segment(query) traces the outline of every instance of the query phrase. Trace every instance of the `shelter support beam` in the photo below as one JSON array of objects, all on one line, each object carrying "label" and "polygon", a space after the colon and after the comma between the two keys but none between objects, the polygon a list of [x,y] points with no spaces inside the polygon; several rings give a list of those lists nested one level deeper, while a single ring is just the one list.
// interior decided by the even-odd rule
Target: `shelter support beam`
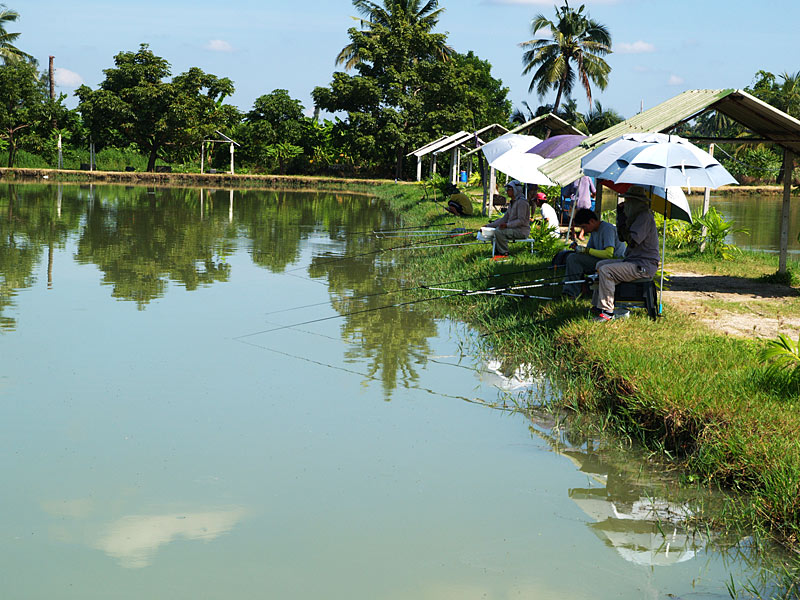
[{"label": "shelter support beam", "polygon": [[[708,212],[710,208],[710,196],[711,188],[705,188],[702,210],[702,215],[705,216]],[[706,247],[705,238],[707,234],[707,227],[703,226],[701,230],[701,237],[700,252],[704,252]],[[714,154],[715,144],[711,143],[708,151],[709,155],[713,157]]]},{"label": "shelter support beam", "polygon": [[787,149],[784,149],[783,174],[783,181],[784,185],[781,218],[780,241],[779,266],[778,273],[787,273],[788,241],[790,217],[790,209],[791,191],[793,167],[793,153]]},{"label": "shelter support beam", "polygon": [[415,158],[417,159],[416,172],[416,179],[418,182],[422,180],[422,159],[419,155]]}]

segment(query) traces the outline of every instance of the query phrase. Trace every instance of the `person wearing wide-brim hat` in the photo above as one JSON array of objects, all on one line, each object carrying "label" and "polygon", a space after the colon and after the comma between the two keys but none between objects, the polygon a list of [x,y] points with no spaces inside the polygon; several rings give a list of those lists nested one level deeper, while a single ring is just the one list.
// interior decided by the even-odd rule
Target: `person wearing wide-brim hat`
[{"label": "person wearing wide-brim hat", "polygon": [[594,320],[607,321],[614,319],[614,298],[615,288],[618,283],[653,277],[657,271],[660,260],[658,241],[658,233],[645,189],[640,186],[632,186],[624,195],[623,209],[625,225],[618,227],[619,238],[628,244],[624,260],[602,260],[597,263],[598,287],[593,296],[593,307],[598,314]]},{"label": "person wearing wide-brim hat", "polygon": [[527,239],[530,234],[530,205],[525,193],[523,184],[516,180],[511,180],[506,185],[506,190],[512,202],[505,214],[500,218],[487,225],[496,229],[494,236],[496,242],[495,259],[503,258],[508,255],[508,241],[515,239]]}]

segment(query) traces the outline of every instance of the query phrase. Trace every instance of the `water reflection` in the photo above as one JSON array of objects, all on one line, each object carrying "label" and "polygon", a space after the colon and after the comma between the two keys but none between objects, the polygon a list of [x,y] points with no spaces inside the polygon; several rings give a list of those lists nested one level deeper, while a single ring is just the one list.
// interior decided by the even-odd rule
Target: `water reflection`
[{"label": "water reflection", "polygon": [[689,525],[696,512],[689,501],[667,497],[668,488],[665,483],[653,480],[649,474],[641,470],[635,474],[630,472],[631,463],[629,457],[623,465],[616,464],[594,449],[590,440],[584,448],[564,445],[557,433],[532,426],[531,431],[550,445],[556,453],[568,459],[579,471],[588,475],[588,487],[569,488],[568,496],[592,521],[586,524],[592,532],[626,561],[643,566],[669,566],[691,560],[709,544],[710,540],[707,534]]},{"label": "water reflection", "polygon": [[158,515],[132,515],[123,517],[109,524],[103,531],[95,542],[96,547],[115,559],[125,568],[141,568],[150,566],[159,547],[179,539],[209,542],[230,531],[245,515],[244,508],[203,512],[173,513]]}]

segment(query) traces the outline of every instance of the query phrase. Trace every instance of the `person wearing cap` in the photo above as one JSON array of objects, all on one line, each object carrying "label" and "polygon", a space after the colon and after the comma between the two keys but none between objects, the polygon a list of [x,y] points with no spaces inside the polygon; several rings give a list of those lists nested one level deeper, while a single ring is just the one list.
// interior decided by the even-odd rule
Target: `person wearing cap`
[{"label": "person wearing cap", "polygon": [[469,216],[473,215],[473,206],[469,197],[460,191],[458,187],[452,184],[449,184],[445,191],[449,195],[448,204],[446,210],[455,215],[460,216]]},{"label": "person wearing cap", "polygon": [[602,260],[612,259],[619,260],[625,256],[626,244],[619,239],[616,228],[613,224],[600,220],[595,212],[587,208],[582,208],[577,211],[574,217],[574,224],[590,234],[587,244],[582,246],[573,241],[572,249],[563,251],[553,259],[553,264],[563,264],[565,268],[564,286],[562,290],[562,295],[575,299],[581,294],[581,285],[577,283],[567,283],[576,281],[584,276],[595,272],[597,264]]},{"label": "person wearing cap", "polygon": [[511,201],[509,208],[502,217],[489,223],[488,226],[496,229],[494,237],[496,244],[496,252],[494,258],[498,259],[508,255],[508,241],[516,239],[527,239],[530,234],[530,206],[522,185],[518,180],[511,180],[506,185],[506,191]]},{"label": "person wearing cap", "polygon": [[645,189],[641,186],[632,186],[624,195],[623,211],[626,225],[618,230],[621,239],[627,243],[627,250],[623,260],[602,260],[597,263],[598,287],[593,296],[593,307],[597,314],[595,321],[608,321],[614,319],[614,298],[615,288],[618,283],[653,277],[656,273],[660,260],[658,241],[658,233]]},{"label": "person wearing cap", "polygon": [[559,228],[560,224],[555,209],[548,203],[546,194],[543,192],[537,192],[534,194],[529,194],[529,199],[533,200],[540,211],[541,216],[544,221],[549,224],[551,236],[556,238],[560,237]]}]

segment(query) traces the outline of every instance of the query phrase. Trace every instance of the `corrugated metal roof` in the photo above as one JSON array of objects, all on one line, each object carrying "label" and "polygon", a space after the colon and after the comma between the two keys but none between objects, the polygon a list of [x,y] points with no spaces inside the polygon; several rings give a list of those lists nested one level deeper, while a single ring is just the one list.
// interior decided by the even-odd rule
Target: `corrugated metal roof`
[{"label": "corrugated metal roof", "polygon": [[456,133],[440,139],[435,142],[426,145],[408,154],[407,156],[413,155],[420,157],[428,154],[450,143],[456,139],[465,136],[471,136],[466,132],[460,131]]},{"label": "corrugated metal roof", "polygon": [[582,174],[580,166],[581,158],[600,145],[626,133],[639,132],[660,132],[666,130],[709,107],[717,101],[737,91],[732,89],[723,90],[689,90],[677,96],[586,139],[577,147],[543,165],[540,171],[561,185],[566,185],[578,179]]},{"label": "corrugated metal roof", "polygon": [[796,154],[800,154],[800,120],[793,117],[741,90],[737,90],[715,104],[712,108],[732,118],[754,132],[790,150]]}]

